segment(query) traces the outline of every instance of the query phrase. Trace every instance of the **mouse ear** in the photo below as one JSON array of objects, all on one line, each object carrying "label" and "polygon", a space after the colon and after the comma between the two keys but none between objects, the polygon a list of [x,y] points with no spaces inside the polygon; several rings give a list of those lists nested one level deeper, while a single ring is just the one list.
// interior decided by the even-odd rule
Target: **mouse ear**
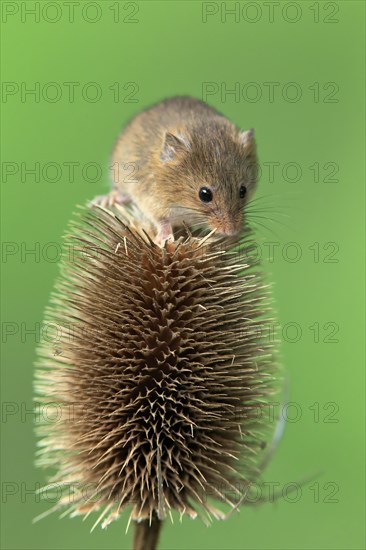
[{"label": "mouse ear", "polygon": [[187,151],[189,148],[189,143],[187,139],[183,134],[179,133],[174,134],[170,132],[165,132],[164,137],[163,146],[160,157],[164,162],[172,160],[176,155],[179,152]]},{"label": "mouse ear", "polygon": [[241,131],[239,134],[239,138],[240,142],[244,147],[249,148],[253,148],[255,147],[254,138],[254,129],[252,128],[246,131]]}]

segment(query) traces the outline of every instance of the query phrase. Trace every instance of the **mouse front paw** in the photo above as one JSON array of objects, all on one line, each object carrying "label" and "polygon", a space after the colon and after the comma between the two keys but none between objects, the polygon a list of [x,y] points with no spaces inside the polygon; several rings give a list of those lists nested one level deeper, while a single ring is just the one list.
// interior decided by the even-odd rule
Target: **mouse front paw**
[{"label": "mouse front paw", "polygon": [[171,223],[169,221],[165,220],[161,221],[158,228],[158,232],[154,240],[154,242],[160,246],[164,246],[165,241],[172,242],[174,242],[174,236]]},{"label": "mouse front paw", "polygon": [[122,205],[131,202],[131,198],[125,193],[124,193],[118,189],[114,189],[107,194],[97,196],[88,204],[91,206],[101,206],[105,208],[112,208],[116,204],[120,204]]}]

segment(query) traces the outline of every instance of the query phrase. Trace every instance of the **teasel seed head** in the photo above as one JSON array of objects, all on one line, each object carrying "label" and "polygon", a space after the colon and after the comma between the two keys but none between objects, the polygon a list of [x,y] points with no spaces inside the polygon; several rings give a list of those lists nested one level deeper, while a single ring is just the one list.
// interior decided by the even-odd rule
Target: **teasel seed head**
[{"label": "teasel seed head", "polygon": [[44,422],[39,428],[39,465],[55,470],[46,489],[56,484],[68,490],[54,508],[74,515],[99,511],[97,522],[105,527],[127,507],[131,520],[153,523],[175,510],[181,515],[223,518],[224,514],[213,501],[236,506],[260,471],[264,442],[268,436],[264,417],[256,412],[270,402],[277,374],[273,346],[265,330],[270,324],[268,294],[251,251],[253,244],[250,231],[240,241],[186,236],[160,247],[139,227],[130,228],[122,210],[117,215],[101,208],[85,208],[66,236],[67,252],[46,316],[46,323],[56,327],[57,342],[43,342],[40,347],[36,383],[37,400],[45,407],[55,406],[57,420]]}]

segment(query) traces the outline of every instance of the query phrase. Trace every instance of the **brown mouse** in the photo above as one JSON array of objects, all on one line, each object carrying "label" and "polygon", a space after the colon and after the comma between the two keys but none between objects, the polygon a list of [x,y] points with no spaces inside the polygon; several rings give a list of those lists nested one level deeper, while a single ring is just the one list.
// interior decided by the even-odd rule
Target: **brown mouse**
[{"label": "brown mouse", "polygon": [[160,242],[173,237],[173,228],[184,224],[193,225],[216,230],[218,234],[234,235],[240,232],[243,226],[243,210],[256,185],[257,161],[253,130],[242,131],[220,113],[200,100],[187,96],[179,96],[166,99],[134,116],[119,135],[113,151],[111,171],[114,186],[109,195],[96,198],[95,202],[110,207],[116,202],[133,202],[157,230],[156,242]]}]

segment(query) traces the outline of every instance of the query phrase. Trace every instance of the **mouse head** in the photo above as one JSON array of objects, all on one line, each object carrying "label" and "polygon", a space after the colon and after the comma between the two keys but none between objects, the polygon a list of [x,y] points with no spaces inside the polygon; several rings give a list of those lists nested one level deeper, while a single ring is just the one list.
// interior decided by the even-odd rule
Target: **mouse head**
[{"label": "mouse head", "polygon": [[172,211],[182,211],[181,217],[188,223],[193,222],[216,230],[218,234],[235,235],[240,232],[244,223],[245,207],[256,186],[257,166],[254,130],[241,131],[225,120],[213,125],[207,124],[201,127],[183,131],[165,132],[160,158],[163,170],[163,187],[166,200],[170,199]]}]

